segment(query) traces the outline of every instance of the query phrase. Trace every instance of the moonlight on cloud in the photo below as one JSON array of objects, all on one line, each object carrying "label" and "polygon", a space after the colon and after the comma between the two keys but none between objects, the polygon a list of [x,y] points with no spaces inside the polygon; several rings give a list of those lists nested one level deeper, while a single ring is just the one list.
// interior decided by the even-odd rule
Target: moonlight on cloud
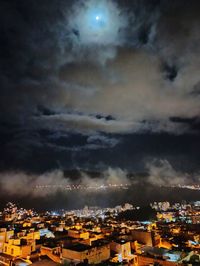
[{"label": "moonlight on cloud", "polygon": [[109,1],[101,0],[103,1],[92,0],[87,1],[82,1],[78,4],[74,5],[73,13],[69,19],[70,24],[72,29],[78,33],[80,40],[81,44],[86,45],[94,44],[103,45],[118,45],[121,41],[123,29],[127,26],[128,21],[127,20],[127,16],[119,9],[117,4],[113,1]]}]

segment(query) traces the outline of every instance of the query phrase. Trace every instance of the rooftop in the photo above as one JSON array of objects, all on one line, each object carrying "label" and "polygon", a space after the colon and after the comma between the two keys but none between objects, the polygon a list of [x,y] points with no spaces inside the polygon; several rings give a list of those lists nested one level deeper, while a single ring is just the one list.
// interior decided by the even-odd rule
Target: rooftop
[{"label": "rooftop", "polygon": [[79,243],[75,243],[75,244],[68,247],[63,248],[66,249],[77,251],[79,252],[87,250],[93,248],[90,246]]},{"label": "rooftop", "polygon": [[142,250],[143,252],[152,256],[159,257],[161,257],[166,260],[169,261],[175,262],[180,260],[181,256],[181,252],[177,251],[168,250],[163,248],[159,248],[146,246],[142,248]]}]

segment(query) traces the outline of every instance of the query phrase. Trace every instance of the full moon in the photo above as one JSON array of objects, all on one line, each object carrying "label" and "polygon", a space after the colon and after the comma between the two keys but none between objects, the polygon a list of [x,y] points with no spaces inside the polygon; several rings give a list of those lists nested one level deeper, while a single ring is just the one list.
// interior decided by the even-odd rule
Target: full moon
[{"label": "full moon", "polygon": [[78,4],[74,5],[74,10],[69,19],[70,27],[72,29],[76,29],[79,34],[79,41],[81,41],[81,44],[101,44],[105,45],[108,44],[112,44],[116,45],[119,42],[121,42],[120,35],[122,31],[120,30],[126,27],[127,23],[127,19],[125,15],[121,12],[118,6],[114,0],[80,0]]}]

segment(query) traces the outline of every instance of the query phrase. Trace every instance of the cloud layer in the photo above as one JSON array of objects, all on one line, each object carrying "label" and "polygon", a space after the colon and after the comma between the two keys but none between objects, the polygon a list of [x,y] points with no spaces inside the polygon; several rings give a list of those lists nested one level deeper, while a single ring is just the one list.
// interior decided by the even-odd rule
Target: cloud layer
[{"label": "cloud layer", "polygon": [[[56,114],[48,118],[43,115],[37,119],[44,120],[43,126],[49,126],[59,119],[59,125],[63,124],[65,130],[86,130],[123,133],[147,130],[159,132],[163,131],[175,133],[189,131],[191,126],[186,123],[176,123],[170,120],[171,117],[193,118],[199,116],[199,77],[198,73],[199,65],[199,19],[196,13],[200,5],[193,3],[188,4],[177,1],[173,4],[168,4],[163,0],[160,5],[153,2],[138,1],[125,7],[120,1],[89,1],[68,2],[68,3],[52,1],[47,10],[46,3],[41,3],[40,8],[33,2],[20,4],[17,10],[14,3],[2,3],[2,25],[6,26],[4,34],[6,44],[0,48],[5,52],[14,51],[1,60],[7,63],[1,73],[1,81],[3,94],[1,105],[3,120],[14,117],[20,122],[34,117],[39,105],[49,109]],[[89,120],[88,116],[98,114],[115,117],[115,121]],[[28,17],[31,9],[33,18],[30,27],[25,21]],[[65,126],[66,120],[69,124],[69,128]],[[12,41],[17,33],[16,42]],[[13,20],[16,24],[12,30]],[[3,17],[3,13],[10,14]]]},{"label": "cloud layer", "polygon": [[[90,192],[95,192],[94,187],[108,186],[109,184],[118,185],[129,185],[130,181],[127,177],[127,173],[119,168],[117,169],[108,168],[105,172],[102,173],[101,178],[97,177],[92,177],[82,171],[80,179],[75,180],[65,176],[63,171],[57,170],[50,172],[45,173],[41,175],[34,175],[28,174],[21,172],[9,172],[1,173],[0,178],[1,189],[1,193],[7,193],[12,196],[19,196],[40,197],[44,197],[54,195],[58,192],[63,192],[68,185],[79,185],[82,187],[88,187]],[[81,190],[75,191],[75,193],[88,193],[88,190],[81,189]],[[65,193],[71,192],[67,189]]]},{"label": "cloud layer", "polygon": [[0,6],[0,30],[2,42],[0,44],[0,170],[10,170],[23,172],[27,170],[36,174],[59,168],[93,168],[103,170],[110,167],[143,171],[147,159],[156,158],[169,161],[171,165],[179,165],[180,171],[185,172],[186,167],[193,173],[199,166],[199,144],[198,137],[200,129],[200,85],[199,70],[200,66],[199,47],[200,4],[196,0],[186,1],[128,0],[124,1],[104,0],[99,1],[93,0],[80,1],[51,0],[10,1],[2,0]]},{"label": "cloud layer", "polygon": [[[82,193],[80,194],[95,193],[99,192],[95,188],[103,189],[103,187],[111,185],[118,186],[124,186],[129,187],[137,185],[141,183],[141,177],[145,187],[150,185],[162,187],[166,187],[196,184],[200,182],[199,174],[197,173],[192,176],[187,173],[176,171],[167,160],[154,160],[153,162],[147,163],[146,167],[148,173],[146,177],[134,176],[131,177],[128,172],[119,168],[108,168],[97,177],[93,177],[82,171],[80,178],[76,179],[65,176],[64,172],[60,170],[56,170],[51,172],[47,172],[41,175],[28,174],[21,172],[5,172],[0,174],[0,183],[2,192],[12,196],[27,196],[35,198],[40,197],[52,196],[59,192],[68,194],[71,190],[64,188],[75,185],[83,188],[74,192],[75,193]],[[109,188],[106,192],[110,193]]]}]

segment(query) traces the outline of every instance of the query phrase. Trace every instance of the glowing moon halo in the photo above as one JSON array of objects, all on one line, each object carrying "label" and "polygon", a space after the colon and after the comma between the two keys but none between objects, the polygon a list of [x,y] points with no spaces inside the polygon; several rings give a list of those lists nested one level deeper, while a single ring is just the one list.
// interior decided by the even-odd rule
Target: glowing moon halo
[{"label": "glowing moon halo", "polygon": [[86,45],[101,44],[105,45],[116,44],[121,41],[120,37],[121,31],[127,25],[127,21],[126,16],[123,16],[114,0],[87,0],[83,1],[83,0],[79,2],[85,4],[81,5],[74,5],[74,11],[71,15],[69,19],[69,24],[71,29],[75,29],[79,34],[78,41],[80,41],[82,45]]}]

